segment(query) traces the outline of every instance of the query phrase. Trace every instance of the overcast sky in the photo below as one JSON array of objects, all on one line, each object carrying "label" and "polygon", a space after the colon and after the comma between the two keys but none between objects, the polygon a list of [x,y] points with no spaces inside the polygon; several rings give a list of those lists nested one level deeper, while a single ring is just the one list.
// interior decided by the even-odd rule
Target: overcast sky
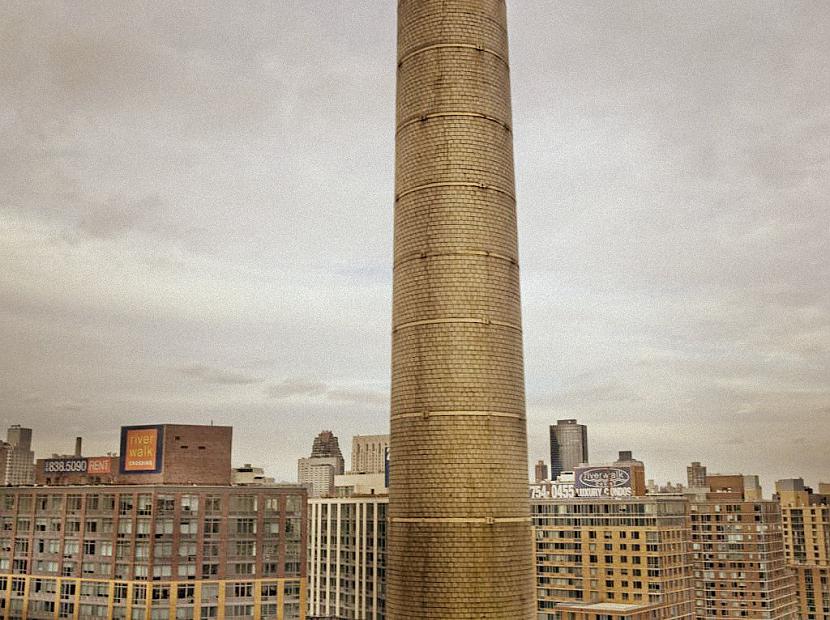
[{"label": "overcast sky", "polygon": [[[319,430],[333,429],[348,460],[351,435],[388,432],[394,128],[395,3],[390,0],[151,3],[4,1],[0,8],[0,423],[33,426],[37,457],[72,450],[74,435],[83,435],[87,455],[117,449],[119,425],[158,422],[233,424],[235,463],[257,463],[279,479],[291,480]],[[588,424],[591,460],[604,463],[626,448],[645,461],[649,478],[685,480],[685,464],[700,459],[713,471],[759,473],[766,483],[781,477],[830,480],[830,4],[817,2],[563,2],[512,0],[509,14],[530,457],[548,459],[547,426],[569,416]]]}]

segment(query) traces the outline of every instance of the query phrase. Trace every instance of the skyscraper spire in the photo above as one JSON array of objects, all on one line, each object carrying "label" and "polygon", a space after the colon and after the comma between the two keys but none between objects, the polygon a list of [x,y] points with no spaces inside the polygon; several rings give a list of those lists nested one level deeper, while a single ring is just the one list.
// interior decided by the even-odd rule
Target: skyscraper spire
[{"label": "skyscraper spire", "polygon": [[534,565],[528,499],[527,453],[509,78],[505,4],[503,0],[400,0],[398,6],[398,61],[392,375],[389,564],[387,572],[387,612],[390,619],[535,619]]}]

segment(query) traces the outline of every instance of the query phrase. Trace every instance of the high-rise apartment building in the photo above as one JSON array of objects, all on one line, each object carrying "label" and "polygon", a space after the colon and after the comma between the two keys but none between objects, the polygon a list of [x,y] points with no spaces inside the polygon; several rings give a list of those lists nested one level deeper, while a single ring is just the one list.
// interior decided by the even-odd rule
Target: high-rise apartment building
[{"label": "high-rise apartment building", "polygon": [[706,482],[707,468],[699,462],[692,462],[687,468],[687,482],[689,488],[702,488],[706,487]]},{"label": "high-rise apartment building", "polygon": [[556,425],[550,425],[550,442],[551,464],[550,471],[552,480],[556,480],[563,471],[572,471],[581,464],[588,463],[588,449],[587,426],[578,423],[575,419],[557,420]]},{"label": "high-rise apartment building", "polygon": [[308,602],[309,619],[368,620],[381,620],[385,618],[385,585],[388,496],[375,496],[334,497],[309,499]]},{"label": "high-rise apartment building", "polygon": [[797,619],[797,605],[793,575],[786,565],[781,514],[781,510],[777,502],[768,500],[748,500],[744,491],[744,475],[710,475],[706,477],[707,488],[690,490],[692,551],[694,561],[696,601],[696,616],[699,620],[752,618]]},{"label": "high-rise apartment building", "polygon": [[465,618],[527,620],[535,617],[532,535],[527,490],[527,452],[506,13],[505,0],[399,0],[398,7],[397,107],[392,346],[390,513],[387,609],[392,620]]},{"label": "high-rise apartment building", "polygon": [[15,447],[26,451],[31,450],[32,434],[32,429],[22,427],[19,425],[13,425],[7,429],[7,443]]},{"label": "high-rise apartment building", "polygon": [[307,486],[310,497],[322,497],[332,495],[334,490],[334,477],[344,473],[344,461],[337,437],[330,431],[323,431],[314,438],[310,457],[298,459],[298,483]]},{"label": "high-rise apartment building", "polygon": [[34,453],[31,448],[32,430],[28,428],[24,428],[19,425],[13,425],[8,429],[6,442],[0,442],[0,481],[3,486],[31,485],[35,483],[34,468]]},{"label": "high-rise apartment building", "polygon": [[694,593],[692,583],[692,560],[689,550],[688,502],[682,497],[666,498],[629,497],[592,499],[539,499],[532,502],[536,541],[538,620],[609,620],[690,619],[694,617]]},{"label": "high-rise apartment building", "polygon": [[796,576],[800,615],[803,620],[830,620],[830,488],[826,485],[819,485],[819,493],[813,493],[811,488],[804,485],[803,479],[779,480],[776,484],[776,495],[782,509],[786,560]]},{"label": "high-rise apartment building", "polygon": [[0,613],[5,620],[87,619],[235,619],[265,618],[285,620],[305,618],[307,514],[305,490],[297,486],[263,487],[258,488],[196,485],[99,485],[1,489],[0,494]]},{"label": "high-rise apartment building", "polygon": [[389,435],[355,435],[352,441],[351,473],[362,473],[369,474],[385,472],[387,454],[389,446]]}]

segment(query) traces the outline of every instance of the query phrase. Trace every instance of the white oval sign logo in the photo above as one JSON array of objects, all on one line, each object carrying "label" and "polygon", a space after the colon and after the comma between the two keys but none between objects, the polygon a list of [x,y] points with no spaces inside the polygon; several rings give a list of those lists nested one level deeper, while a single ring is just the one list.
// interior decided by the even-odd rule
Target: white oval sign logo
[{"label": "white oval sign logo", "polygon": [[579,481],[583,486],[592,488],[615,487],[627,486],[630,482],[630,474],[627,470],[618,468],[592,468],[579,472]]}]

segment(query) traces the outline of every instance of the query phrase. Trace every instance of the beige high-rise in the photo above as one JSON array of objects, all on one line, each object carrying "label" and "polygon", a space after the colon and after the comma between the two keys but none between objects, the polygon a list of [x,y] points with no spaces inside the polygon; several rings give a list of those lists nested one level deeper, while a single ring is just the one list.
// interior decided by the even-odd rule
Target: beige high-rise
[{"label": "beige high-rise", "polygon": [[535,618],[533,545],[529,512],[526,433],[505,0],[400,0],[398,7],[398,68],[392,372],[390,520],[386,610],[391,620],[481,618],[520,620]]}]

